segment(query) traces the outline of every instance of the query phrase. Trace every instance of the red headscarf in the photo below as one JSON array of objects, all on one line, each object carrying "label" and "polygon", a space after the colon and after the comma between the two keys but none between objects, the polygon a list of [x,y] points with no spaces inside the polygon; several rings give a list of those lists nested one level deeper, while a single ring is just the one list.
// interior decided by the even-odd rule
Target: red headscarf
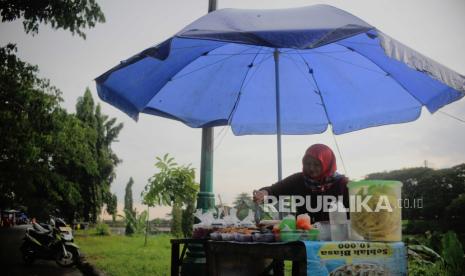
[{"label": "red headscarf", "polygon": [[322,168],[321,174],[317,177],[312,178],[318,181],[331,176],[333,176],[337,169],[335,156],[332,150],[327,146],[323,144],[314,144],[307,149],[305,153],[304,158],[307,156],[310,156],[320,161]]}]

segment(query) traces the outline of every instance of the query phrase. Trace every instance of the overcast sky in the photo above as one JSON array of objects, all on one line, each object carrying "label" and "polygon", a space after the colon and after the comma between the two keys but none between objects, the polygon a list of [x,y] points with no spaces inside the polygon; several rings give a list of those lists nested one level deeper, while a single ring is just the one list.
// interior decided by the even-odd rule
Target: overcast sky
[{"label": "overcast sky", "polygon": [[[47,78],[63,92],[64,105],[69,112],[75,112],[76,99],[83,94],[86,87],[91,88],[95,100],[101,103],[103,112],[117,119],[125,125],[113,149],[123,162],[117,169],[117,177],[112,187],[122,205],[125,185],[131,175],[135,181],[133,191],[136,203],[141,201],[139,196],[149,177],[155,173],[154,158],[169,152],[181,164],[192,164],[198,171],[200,167],[201,130],[190,128],[178,122],[142,114],[137,123],[120,111],[98,99],[93,79],[123,60],[144,49],[159,43],[207,12],[208,0],[160,1],[99,1],[107,21],[86,32],[88,38],[84,40],[65,31],[56,31],[42,25],[37,36],[25,35],[21,22],[0,23],[0,45],[10,42],[17,43],[19,56],[30,63],[39,65],[41,76]],[[345,169],[336,150],[333,135],[329,132],[319,135],[283,136],[283,176],[288,175],[301,170],[301,157],[306,148],[313,143],[324,143],[335,149],[339,164],[339,171],[352,179],[361,179],[368,173],[424,165],[425,159],[432,168],[443,168],[465,162],[465,124],[450,118],[439,112],[432,115],[423,109],[422,115],[417,121],[404,124],[372,128],[334,137],[339,145]],[[286,8],[325,3],[345,10],[359,17],[390,36],[465,76],[465,0],[439,0],[295,1],[272,1],[218,0],[218,8],[248,8],[255,9]],[[215,132],[214,175],[214,194],[220,194],[224,202],[230,203],[239,192],[248,192],[273,183],[277,177],[276,138],[272,136],[247,136],[235,137],[229,128],[217,127]],[[465,99],[444,107],[442,111],[465,119]],[[168,208],[157,208],[151,212],[151,216],[163,216]]]}]

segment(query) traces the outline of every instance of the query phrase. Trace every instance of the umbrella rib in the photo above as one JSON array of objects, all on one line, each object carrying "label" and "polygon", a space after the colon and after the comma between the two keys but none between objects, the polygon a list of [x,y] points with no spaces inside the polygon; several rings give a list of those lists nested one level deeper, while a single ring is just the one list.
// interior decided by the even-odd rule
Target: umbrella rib
[{"label": "umbrella rib", "polygon": [[[342,53],[346,53],[351,51],[349,50],[326,51],[325,52],[317,51],[314,49],[309,49],[308,53],[304,53],[307,54],[325,54]],[[281,52],[289,55],[296,55],[301,54],[295,49],[293,49],[286,52]],[[295,52],[290,52],[293,51]]]},{"label": "umbrella rib", "polygon": [[[319,54],[333,59],[350,65],[358,67],[365,70],[380,74],[384,74],[383,73],[366,67],[356,64],[352,63],[342,59],[334,57],[334,56],[329,55],[326,53],[318,52],[314,52],[317,54]],[[349,48],[347,51],[348,52],[352,52]],[[383,72],[385,71],[383,70],[382,70]],[[339,43],[338,45],[340,45]]]},{"label": "umbrella rib", "polygon": [[264,55],[268,53],[262,53],[258,52],[256,53],[242,53],[244,54],[240,53],[241,54],[235,53],[230,53],[214,54],[210,54],[207,56],[225,56],[236,55],[234,56],[240,55],[244,55],[242,56],[249,55],[255,55],[262,54]]},{"label": "umbrella rib", "polygon": [[[381,72],[364,67],[348,62],[345,61],[341,59],[336,58],[327,54],[331,52],[323,52],[311,51],[313,52],[304,53],[308,55],[309,54],[315,53],[324,55],[326,57],[334,58],[335,60],[340,61],[346,63],[350,65],[356,66],[366,70],[377,73],[381,76],[381,78],[385,77],[385,72]],[[349,49],[342,51],[334,51],[334,53],[338,53],[345,52],[343,53],[351,52]],[[300,54],[302,58],[302,54],[298,52],[294,53],[296,54]],[[333,53],[332,51],[331,53]],[[289,57],[290,59],[290,56]],[[308,64],[307,65],[308,67]]]},{"label": "umbrella rib", "polygon": [[[217,64],[220,62],[222,62],[229,58],[233,57],[233,56],[229,56],[227,57],[222,59],[216,62],[207,65],[192,71],[176,77],[176,74],[171,80],[171,81],[176,80],[180,78],[184,77],[189,74],[193,73],[200,70],[212,65]],[[256,48],[258,46],[255,46],[243,45],[248,48],[239,53],[235,55],[236,56],[243,52],[244,52],[252,48]],[[211,50],[212,51],[225,46],[226,45],[221,45],[223,46],[220,46]],[[191,63],[203,56],[204,55],[201,55],[193,60]],[[178,120],[187,124],[185,121],[176,117]],[[158,95],[158,93],[151,98],[151,100]],[[164,88],[162,87],[159,91],[160,91]],[[166,114],[169,114],[170,116],[174,116],[168,113]],[[255,61],[257,54],[254,58]],[[260,49],[264,47],[262,46],[261,46]],[[229,123],[229,119],[228,117],[228,121]],[[230,114],[229,117],[231,116]]]},{"label": "umbrella rib", "polygon": [[[168,81],[164,83],[162,87],[152,96],[146,104],[145,107],[146,108],[147,103],[148,103],[153,100],[169,81],[173,81],[173,78],[181,71],[177,71]],[[210,49],[209,52],[213,51],[225,46],[227,44],[224,44],[217,47]],[[191,61],[190,63],[194,62],[199,59],[199,58],[203,56],[202,54]],[[159,69],[158,69],[156,70],[161,70]],[[157,111],[162,111],[160,110],[159,110]]]},{"label": "umbrella rib", "polygon": [[318,93],[317,93],[319,96],[324,110],[329,124],[332,125],[332,123],[327,110],[327,107],[324,100],[320,89],[317,81],[314,75],[313,70],[309,65],[308,63],[303,56],[299,53],[299,55],[302,59],[306,65],[309,70],[310,73],[318,91]]},{"label": "umbrella rib", "polygon": [[257,69],[255,70],[251,76],[247,81],[242,87],[242,89],[246,88],[251,81],[252,77],[255,75],[258,70],[259,67],[266,61],[272,57],[274,56],[270,53],[269,53],[270,55],[263,59],[258,63],[256,64]]},{"label": "umbrella rib", "polygon": [[[171,48],[171,50],[180,50],[189,49],[200,48],[205,47],[205,43],[204,45],[196,45],[183,47]],[[225,45],[224,43],[223,45],[219,46],[221,47]]]},{"label": "umbrella rib", "polygon": [[[298,66],[296,62],[292,57],[283,55],[283,57],[290,59],[294,64],[298,70],[304,77],[304,79],[306,79],[312,87],[312,88],[317,89],[314,86],[314,82],[313,82],[309,79],[307,74],[301,70],[299,66]],[[308,69],[308,66],[307,67]]]},{"label": "umbrella rib", "polygon": [[392,77],[391,73],[383,68],[377,63],[365,55],[357,51],[355,51],[355,49],[352,50],[348,47],[347,46],[336,43],[336,44],[346,48],[352,51],[362,57],[370,61],[382,71],[386,74],[386,76],[390,78],[400,86],[413,98],[417,101],[423,106],[425,105],[423,102],[414,95],[401,83],[396,79]]},{"label": "umbrella rib", "polygon": [[[244,52],[250,49],[251,47],[248,48],[238,53],[234,54],[232,54],[224,58],[212,63],[201,67],[193,70],[184,74],[177,76],[175,75],[172,79],[171,77],[171,81],[177,80],[191,74],[206,68],[211,66],[222,62],[235,56],[240,55]],[[203,56],[204,55],[202,55],[197,58],[197,59]],[[191,62],[191,63],[195,61],[196,59]],[[215,50],[218,49],[217,47]],[[221,46],[222,47],[225,45]]]},{"label": "umbrella rib", "polygon": [[[248,68],[241,83],[241,84],[237,98],[231,111],[228,117],[228,124],[231,125],[232,119],[232,117],[236,110],[241,97],[242,91],[242,90],[245,86],[244,87],[245,80],[246,80],[249,73],[254,64],[254,62],[260,52],[263,48],[263,46],[262,45],[259,49],[259,50],[255,56],[254,57],[251,63],[251,66],[248,66]],[[255,73],[258,69],[258,68],[255,71]],[[251,78],[253,76],[252,74]],[[260,62],[259,65],[261,64]]]}]

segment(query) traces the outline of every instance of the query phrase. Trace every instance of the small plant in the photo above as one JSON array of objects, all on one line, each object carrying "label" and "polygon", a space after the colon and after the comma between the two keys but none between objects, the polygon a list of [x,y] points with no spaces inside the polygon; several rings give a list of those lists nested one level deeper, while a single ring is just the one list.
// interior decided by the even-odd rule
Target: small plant
[{"label": "small plant", "polygon": [[435,263],[427,264],[426,264],[422,262],[415,261],[411,261],[410,263],[409,261],[408,275],[413,276],[432,276],[447,275],[444,267],[443,263],[439,261]]},{"label": "small plant", "polygon": [[143,211],[139,215],[135,209],[134,214],[128,210],[124,210],[125,214],[124,216],[118,215],[123,218],[127,226],[127,228],[131,229],[129,234],[126,230],[126,235],[137,234],[141,234],[145,233],[146,227],[146,222],[148,214],[147,211]]},{"label": "small plant", "polygon": [[[155,167],[160,171],[152,176],[142,193],[143,203],[149,206],[172,206],[172,223],[171,227],[172,235],[177,237],[190,236],[193,222],[193,215],[195,203],[199,186],[195,181],[195,169],[189,166],[182,166],[177,164],[169,154],[165,154],[162,158],[156,156],[156,161]],[[183,206],[187,206],[185,207],[183,216]]]},{"label": "small plant", "polygon": [[110,229],[108,225],[104,223],[99,223],[98,225],[97,223],[95,230],[96,228],[96,235],[103,236],[109,236],[111,234]]},{"label": "small plant", "polygon": [[438,233],[431,234],[428,230],[426,237],[427,237],[426,243],[429,245],[435,245],[439,242],[441,256],[434,250],[420,243],[414,239],[410,238],[405,242],[411,243],[408,245],[409,267],[409,275],[427,275],[443,275],[447,276],[464,275],[464,255],[463,248],[455,232],[450,231],[440,237]]},{"label": "small plant", "polygon": [[448,231],[443,237],[441,241],[442,243],[442,253],[446,268],[449,275],[464,275],[464,252],[461,244],[457,237],[456,233],[452,231]]}]

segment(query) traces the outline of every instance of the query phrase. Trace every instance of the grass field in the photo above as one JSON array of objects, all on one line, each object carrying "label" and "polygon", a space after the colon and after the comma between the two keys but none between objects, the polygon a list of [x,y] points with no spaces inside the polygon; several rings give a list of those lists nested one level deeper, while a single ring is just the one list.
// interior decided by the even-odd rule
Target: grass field
[{"label": "grass field", "polygon": [[[80,247],[87,260],[99,269],[111,276],[136,275],[140,276],[149,275],[170,275],[170,257],[171,251],[170,240],[173,236],[162,234],[148,237],[148,245],[144,248],[144,236],[135,236],[131,237],[115,235],[109,236],[97,236],[94,229],[85,231],[77,231],[75,236],[76,242]],[[291,262],[285,261],[285,275],[291,275]]]},{"label": "grass field", "polygon": [[76,243],[79,245],[87,260],[108,275],[114,276],[125,275],[170,275],[170,235],[163,235],[149,236],[147,246],[144,248],[144,236],[136,236],[130,237],[114,235],[110,236],[99,236],[95,235],[90,231],[78,231],[76,235]]},{"label": "grass field", "polygon": [[[76,236],[76,243],[79,245],[87,260],[108,275],[112,276],[135,275],[141,276],[148,275],[170,275],[170,257],[171,251],[170,240],[172,236],[164,234],[149,236],[148,241],[148,245],[144,248],[144,236],[135,236],[131,237],[118,235],[106,236],[99,236],[95,235],[95,230],[89,230],[87,231],[77,231]],[[415,273],[411,275],[423,275],[430,270],[439,269],[433,265],[425,266],[419,266],[414,263],[410,263],[409,265],[413,272],[422,271],[421,274]],[[291,262],[285,261],[285,275],[291,275]],[[436,275],[431,273],[427,275]]]}]

